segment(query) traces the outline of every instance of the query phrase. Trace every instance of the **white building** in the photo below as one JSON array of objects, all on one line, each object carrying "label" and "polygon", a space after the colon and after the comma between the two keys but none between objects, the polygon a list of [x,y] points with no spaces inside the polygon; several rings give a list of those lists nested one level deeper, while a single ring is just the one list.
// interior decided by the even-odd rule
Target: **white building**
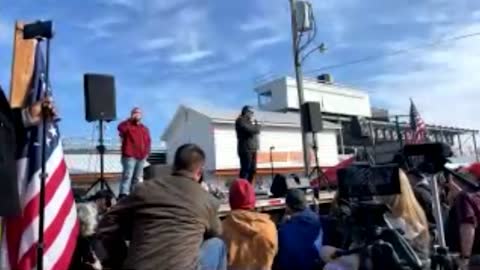
[{"label": "white building", "polygon": [[[171,165],[176,148],[185,143],[195,143],[202,147],[206,153],[207,157],[206,169],[209,177],[217,177],[238,175],[239,163],[237,152],[237,142],[234,123],[239,114],[240,108],[236,110],[220,110],[208,108],[195,108],[180,106],[161,138],[167,143],[167,163]],[[284,113],[278,112],[256,111],[255,118],[262,123],[263,127],[259,137],[260,147],[258,154],[258,174],[270,174],[270,158],[272,158],[275,171],[290,172],[298,172],[302,170],[303,164],[302,143],[300,129],[300,118],[298,113],[290,112]],[[337,145],[337,133],[340,126],[324,120],[324,131],[317,134],[318,152],[320,167],[330,167],[336,165],[339,161]]]},{"label": "white building", "polygon": [[[352,88],[336,84],[321,82],[309,79],[304,79],[304,97],[305,101],[319,102],[323,113],[349,116],[372,117],[369,95],[364,92],[356,90]],[[258,94],[258,102],[260,109],[268,111],[283,111],[298,110],[298,96],[296,80],[290,77],[282,77],[262,84],[254,89]]]}]

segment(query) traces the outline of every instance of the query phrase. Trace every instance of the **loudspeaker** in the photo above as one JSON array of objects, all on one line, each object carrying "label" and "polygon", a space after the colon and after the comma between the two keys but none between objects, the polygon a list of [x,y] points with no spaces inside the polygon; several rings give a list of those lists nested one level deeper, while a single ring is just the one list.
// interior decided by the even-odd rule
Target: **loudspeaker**
[{"label": "loudspeaker", "polygon": [[320,104],[317,102],[306,102],[301,106],[302,124],[304,132],[310,132],[314,133],[322,131],[323,127],[321,110],[320,109]]},{"label": "loudspeaker", "polygon": [[351,118],[350,130],[351,134],[351,136],[355,139],[364,139],[369,137],[369,130],[365,125],[361,123],[360,118],[357,116],[355,116]]},{"label": "loudspeaker", "polygon": [[116,119],[116,107],[115,88],[114,77],[110,75],[100,74],[84,74],[84,83],[85,105],[86,120],[89,122],[102,120],[107,121],[111,121]]},{"label": "loudspeaker", "polygon": [[310,189],[310,180],[307,178],[301,178],[295,174],[291,174],[287,177],[281,174],[277,174],[274,178],[270,190],[273,198],[280,198],[285,197],[289,189],[300,189],[305,190]]}]

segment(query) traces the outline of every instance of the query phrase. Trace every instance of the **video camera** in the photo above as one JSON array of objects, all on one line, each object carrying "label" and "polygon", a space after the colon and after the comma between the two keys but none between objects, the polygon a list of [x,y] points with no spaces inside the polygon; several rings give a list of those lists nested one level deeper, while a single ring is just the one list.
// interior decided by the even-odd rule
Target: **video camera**
[{"label": "video camera", "polygon": [[390,211],[389,207],[376,198],[383,196],[390,196],[400,194],[401,188],[399,174],[400,169],[398,164],[371,165],[367,163],[354,163],[354,164],[337,172],[338,182],[338,194],[339,202],[343,203],[342,207],[346,210],[341,223],[350,233],[349,238],[358,248],[340,252],[336,255],[341,256],[358,253],[371,258],[374,264],[373,269],[384,269],[388,265],[390,269],[422,269],[422,263],[412,248],[402,235],[385,221],[384,215]]}]

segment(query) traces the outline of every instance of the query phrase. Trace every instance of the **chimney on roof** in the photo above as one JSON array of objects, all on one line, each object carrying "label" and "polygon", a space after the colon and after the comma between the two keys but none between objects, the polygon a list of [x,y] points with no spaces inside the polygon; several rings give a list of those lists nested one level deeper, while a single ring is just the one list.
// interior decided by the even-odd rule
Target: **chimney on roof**
[{"label": "chimney on roof", "polygon": [[333,82],[333,78],[330,74],[324,73],[326,74],[322,74],[318,76],[317,75],[317,80],[319,83],[332,84]]}]

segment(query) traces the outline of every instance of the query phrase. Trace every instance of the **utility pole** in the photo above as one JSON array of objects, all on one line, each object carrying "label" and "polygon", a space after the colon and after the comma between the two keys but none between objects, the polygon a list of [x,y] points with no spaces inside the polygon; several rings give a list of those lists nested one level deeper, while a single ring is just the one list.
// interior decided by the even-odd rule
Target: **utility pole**
[{"label": "utility pole", "polygon": [[297,42],[298,38],[298,32],[296,16],[296,0],[290,0],[291,17],[292,35],[292,40],[294,60],[296,79],[300,115],[301,131],[304,165],[304,171],[305,177],[308,177],[310,171],[310,167],[308,155],[310,151],[309,151],[307,139],[307,135],[304,131],[303,115],[301,108],[305,101],[304,100],[303,77],[302,71],[300,50],[298,46],[300,44]]}]

